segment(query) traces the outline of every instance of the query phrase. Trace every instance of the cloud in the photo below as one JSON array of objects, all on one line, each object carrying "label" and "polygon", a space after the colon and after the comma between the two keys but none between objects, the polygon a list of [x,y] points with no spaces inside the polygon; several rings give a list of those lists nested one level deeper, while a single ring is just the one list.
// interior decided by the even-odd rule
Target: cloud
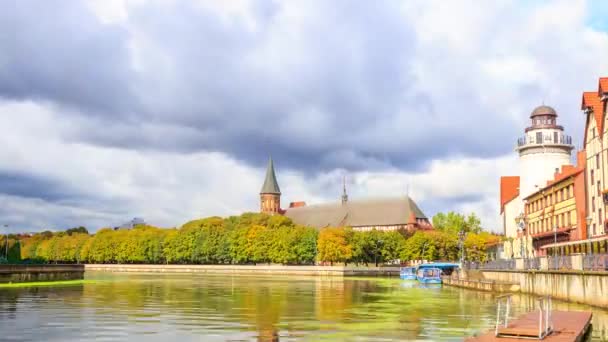
[{"label": "cloud", "polygon": [[[266,159],[272,155],[281,171],[279,177],[286,200],[314,202],[337,199],[342,175],[347,173],[353,182],[353,197],[401,194],[407,183],[427,214],[451,209],[479,211],[490,228],[498,225],[498,176],[517,173],[513,145],[526,126],[530,111],[542,101],[555,107],[566,130],[580,142],[583,124],[578,107],[582,90],[595,88],[598,76],[608,74],[608,66],[597,61],[608,59],[608,35],[596,25],[591,5],[583,1],[551,1],[532,4],[506,1],[481,4],[471,1],[375,2],[373,6],[347,1],[274,2],[270,1],[101,1],[75,2],[58,0],[0,5],[0,32],[15,32],[0,36],[0,126],[9,128],[0,137],[0,190],[4,200],[22,204],[21,217],[13,219],[24,227],[116,224],[138,215],[158,224],[171,226],[195,216],[236,213],[257,208],[257,196]],[[33,208],[49,208],[46,214]]]}]

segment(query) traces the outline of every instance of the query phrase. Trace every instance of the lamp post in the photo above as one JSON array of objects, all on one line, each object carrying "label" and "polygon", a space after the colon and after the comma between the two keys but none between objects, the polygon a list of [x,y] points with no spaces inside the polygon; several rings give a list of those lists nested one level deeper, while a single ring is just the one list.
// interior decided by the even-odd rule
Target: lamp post
[{"label": "lamp post", "polygon": [[[515,218],[516,222],[518,226],[518,230],[520,231],[520,256],[521,258],[525,258],[524,253],[524,244],[526,243],[525,238],[526,229],[525,225],[526,223],[526,219],[524,214],[523,211],[520,215]],[[527,257],[527,246],[525,253]]]},{"label": "lamp post", "polygon": [[460,260],[461,268],[464,262],[464,241],[466,234],[466,233],[461,227],[461,229],[458,234],[459,242],[460,256]]}]

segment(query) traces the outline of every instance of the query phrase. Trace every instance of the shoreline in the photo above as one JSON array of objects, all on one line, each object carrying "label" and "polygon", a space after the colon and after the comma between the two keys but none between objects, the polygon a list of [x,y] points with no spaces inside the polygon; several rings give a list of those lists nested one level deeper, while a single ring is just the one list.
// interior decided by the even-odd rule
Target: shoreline
[{"label": "shoreline", "polygon": [[296,275],[333,276],[345,277],[352,276],[374,276],[399,277],[399,267],[375,267],[353,266],[304,266],[296,265],[292,266],[278,265],[174,265],[170,264],[166,265],[146,264],[84,264],[84,271],[126,272],[149,273],[203,273],[226,274],[263,274]]}]

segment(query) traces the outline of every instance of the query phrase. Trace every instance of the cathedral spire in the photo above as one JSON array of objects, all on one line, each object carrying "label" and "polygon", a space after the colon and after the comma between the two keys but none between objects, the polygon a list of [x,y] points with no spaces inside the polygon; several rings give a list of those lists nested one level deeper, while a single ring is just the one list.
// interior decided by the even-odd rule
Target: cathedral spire
[{"label": "cathedral spire", "polygon": [[281,212],[280,204],[280,200],[281,194],[276,177],[274,169],[272,158],[269,158],[266,174],[265,180],[260,193],[260,204],[261,212],[272,215],[276,214]]},{"label": "cathedral spire", "polygon": [[343,193],[341,199],[343,205],[347,203],[348,201],[348,197],[346,189],[346,176],[343,176]]},{"label": "cathedral spire", "polygon": [[265,180],[261,189],[260,194],[281,194],[279,186],[276,177],[272,157],[270,157],[268,163]]}]

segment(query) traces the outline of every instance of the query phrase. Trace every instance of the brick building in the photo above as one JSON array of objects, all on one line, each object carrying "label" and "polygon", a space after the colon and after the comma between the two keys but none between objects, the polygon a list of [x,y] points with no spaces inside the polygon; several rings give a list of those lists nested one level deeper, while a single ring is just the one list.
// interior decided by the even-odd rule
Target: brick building
[{"label": "brick building", "polygon": [[328,203],[312,205],[308,205],[304,202],[292,202],[287,209],[281,209],[280,199],[281,193],[277,180],[272,159],[268,163],[265,179],[260,194],[260,212],[272,215],[280,214],[291,218],[295,223],[316,228],[347,226],[359,231],[368,231],[374,229],[387,231],[402,230],[433,229],[428,219],[415,202],[408,196],[393,198],[370,199],[360,200],[349,200],[345,186],[340,200],[333,203]]}]

